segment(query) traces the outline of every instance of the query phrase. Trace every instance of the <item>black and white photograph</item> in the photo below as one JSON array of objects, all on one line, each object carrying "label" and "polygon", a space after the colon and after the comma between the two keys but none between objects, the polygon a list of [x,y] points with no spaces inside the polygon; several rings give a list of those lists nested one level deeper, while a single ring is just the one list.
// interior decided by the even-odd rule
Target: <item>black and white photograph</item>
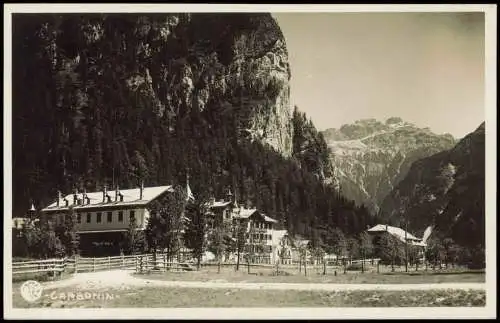
[{"label": "black and white photograph", "polygon": [[92,318],[316,318],[495,318],[496,303],[496,5],[358,5],[282,5],[232,5],[4,4],[4,317],[61,319]]}]

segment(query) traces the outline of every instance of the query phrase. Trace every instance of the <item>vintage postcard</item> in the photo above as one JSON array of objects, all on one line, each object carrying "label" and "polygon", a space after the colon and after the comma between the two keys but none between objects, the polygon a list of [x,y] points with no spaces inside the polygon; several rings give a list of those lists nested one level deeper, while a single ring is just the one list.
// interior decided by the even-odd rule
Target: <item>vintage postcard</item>
[{"label": "vintage postcard", "polygon": [[258,5],[4,4],[4,226],[4,317],[49,319],[100,318],[199,318],[297,319],[354,318],[494,318],[496,311],[496,5]]}]

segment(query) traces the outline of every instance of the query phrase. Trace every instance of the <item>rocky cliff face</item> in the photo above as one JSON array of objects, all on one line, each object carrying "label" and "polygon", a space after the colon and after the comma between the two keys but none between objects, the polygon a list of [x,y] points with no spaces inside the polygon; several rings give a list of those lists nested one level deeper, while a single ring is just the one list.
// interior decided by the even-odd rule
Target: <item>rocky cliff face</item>
[{"label": "rocky cliff face", "polygon": [[[71,108],[81,111],[89,104],[90,96],[94,96],[93,87],[101,82],[123,92],[123,96],[142,96],[143,105],[147,105],[159,116],[176,117],[193,109],[203,111],[214,105],[224,108],[227,113],[241,113],[242,129],[286,155],[291,154],[291,134],[289,96],[289,85],[290,71],[284,38],[275,20],[268,14],[187,14],[163,14],[119,15],[107,14],[87,16],[57,15],[26,16],[17,18],[14,34],[22,39],[27,35],[37,35],[37,39],[30,43],[20,44],[26,48],[30,46],[42,51],[38,54],[49,58],[50,64],[45,71],[33,72],[33,77],[43,72],[54,72],[56,85],[61,89],[68,83],[77,87],[72,93],[78,98]],[[59,91],[54,99],[57,106],[63,109],[71,109],[64,101],[64,94]],[[115,104],[109,100],[105,104]]]},{"label": "rocky cliff face", "polygon": [[130,173],[165,181],[176,166],[167,166],[174,154],[167,138],[189,136],[248,139],[269,145],[283,156],[292,156],[292,128],[289,95],[290,70],[284,36],[271,14],[163,14],[93,14],[89,15],[55,14],[20,15],[13,18],[13,142],[15,194],[15,205],[24,210],[29,206],[29,200],[47,195],[46,186],[53,190],[91,179],[94,186],[111,177],[132,180]]},{"label": "rocky cliff face", "polygon": [[354,200],[359,204],[363,203],[374,212],[378,212],[381,202],[407,173],[412,163],[419,159],[450,148],[456,143],[452,135],[436,135],[428,129],[421,129],[410,123],[405,122],[399,118],[389,118],[384,123],[373,119],[360,120],[352,124],[344,125],[338,129],[327,129],[323,133],[331,151],[331,159],[334,171],[334,176],[339,183],[341,191],[346,197]]},{"label": "rocky cliff face", "polygon": [[381,208],[381,216],[393,223],[398,223],[402,214],[408,214],[409,228],[421,234],[427,226],[434,225],[439,233],[444,236],[453,238],[456,242],[464,246],[475,247],[479,245],[484,246],[485,228],[484,215],[485,197],[485,126],[483,122],[476,130],[462,139],[451,149],[419,160],[414,163],[406,176],[384,201]]}]

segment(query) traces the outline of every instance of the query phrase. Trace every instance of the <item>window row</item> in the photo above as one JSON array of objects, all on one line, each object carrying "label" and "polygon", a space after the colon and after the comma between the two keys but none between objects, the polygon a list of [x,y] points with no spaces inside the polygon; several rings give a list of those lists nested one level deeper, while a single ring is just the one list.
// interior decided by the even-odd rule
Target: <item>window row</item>
[{"label": "window row", "polygon": [[251,225],[255,228],[260,229],[272,229],[272,227],[271,223],[257,222],[255,222]]},{"label": "window row", "polygon": [[[92,213],[87,213],[83,215],[79,213],[77,215],[77,223],[80,224],[84,221],[86,223],[103,223],[103,213],[105,216],[106,222],[109,223],[115,222],[113,220],[113,212],[109,211],[107,212],[98,212],[94,214]],[[124,215],[125,211],[117,211],[117,222],[124,222]],[[56,219],[56,224],[64,224],[64,215],[59,215]],[[135,210],[129,210],[129,221],[132,222],[135,217]],[[95,219],[93,222],[93,215],[95,215]]]},{"label": "window row", "polygon": [[253,241],[264,240],[272,240],[272,236],[269,234],[251,234],[250,237]]},{"label": "window row", "polygon": [[249,245],[245,246],[245,252],[260,253],[268,253],[272,252],[272,247],[268,245]]}]

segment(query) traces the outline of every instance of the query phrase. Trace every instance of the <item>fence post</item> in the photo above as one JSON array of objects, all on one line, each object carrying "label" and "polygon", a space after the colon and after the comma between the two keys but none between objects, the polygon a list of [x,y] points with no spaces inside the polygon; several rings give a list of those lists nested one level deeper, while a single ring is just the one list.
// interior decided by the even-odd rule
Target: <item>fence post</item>
[{"label": "fence post", "polygon": [[122,262],[122,268],[125,268],[125,261],[124,254],[121,254]]},{"label": "fence post", "polygon": [[111,269],[111,259],[110,258],[112,257],[108,256],[108,269]]},{"label": "fence post", "polygon": [[95,272],[96,268],[96,260],[94,256],[93,258],[93,272]]},{"label": "fence post", "polygon": [[76,275],[77,271],[77,260],[78,258],[76,254],[75,253],[74,268],[74,272]]},{"label": "fence post", "polygon": [[56,261],[54,258],[51,263],[52,264],[53,276],[53,280],[57,279],[56,278]]},{"label": "fence post", "polygon": [[166,261],[166,256],[164,252],[162,256],[164,270],[166,273],[166,266],[167,268]]}]

